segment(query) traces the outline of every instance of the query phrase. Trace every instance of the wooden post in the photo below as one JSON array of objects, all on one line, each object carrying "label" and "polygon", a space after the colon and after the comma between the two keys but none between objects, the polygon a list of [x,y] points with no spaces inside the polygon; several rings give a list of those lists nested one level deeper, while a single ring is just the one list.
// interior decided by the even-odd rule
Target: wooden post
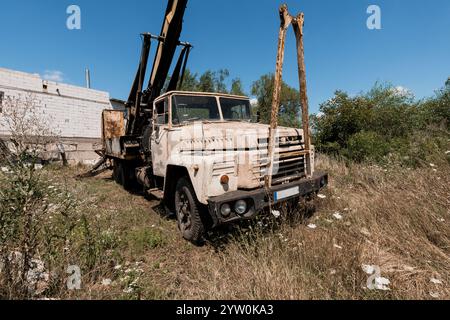
[{"label": "wooden post", "polygon": [[309,125],[309,109],[307,93],[306,76],[306,71],[304,55],[303,33],[304,19],[304,14],[300,13],[292,22],[296,38],[297,46],[298,69],[300,88],[300,95],[302,111],[302,118],[303,132],[305,143],[306,159],[305,163],[306,171],[307,176],[310,177],[312,175],[311,152],[310,128]]},{"label": "wooden post", "polygon": [[267,171],[265,177],[265,186],[268,190],[272,184],[272,180],[274,156],[275,146],[274,148],[275,140],[275,136],[278,125],[278,114],[280,105],[280,101],[282,84],[282,75],[284,59],[286,33],[288,28],[292,21],[292,17],[290,16],[286,5],[282,5],[279,10],[280,18],[280,28],[278,42],[278,47],[275,78],[274,83],[272,106],[271,119],[269,131],[268,152],[268,160]]}]

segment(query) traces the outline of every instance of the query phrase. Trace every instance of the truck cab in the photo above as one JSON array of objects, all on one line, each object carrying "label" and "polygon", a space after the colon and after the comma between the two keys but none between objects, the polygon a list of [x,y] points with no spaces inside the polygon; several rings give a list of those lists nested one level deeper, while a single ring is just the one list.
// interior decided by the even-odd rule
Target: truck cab
[{"label": "truck cab", "polygon": [[[148,130],[148,134],[144,134],[142,144],[145,150],[143,154],[145,165],[136,169],[137,180],[145,189],[153,194],[159,194],[168,210],[176,214],[180,230],[184,238],[197,243],[207,229],[239,220],[253,218],[267,206],[316,193],[328,183],[328,175],[314,172],[314,150],[306,150],[304,137],[302,129],[281,127],[276,130],[272,172],[268,172],[269,156],[269,126],[255,122],[252,115],[249,97],[229,95],[227,94],[171,91],[154,100],[152,120]],[[265,185],[265,179],[270,173],[272,182],[269,188]]]}]

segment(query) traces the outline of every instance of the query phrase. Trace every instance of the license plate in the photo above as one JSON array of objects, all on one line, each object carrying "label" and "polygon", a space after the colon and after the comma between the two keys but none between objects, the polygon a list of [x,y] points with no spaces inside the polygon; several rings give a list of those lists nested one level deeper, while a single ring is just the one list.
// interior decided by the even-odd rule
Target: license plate
[{"label": "license plate", "polygon": [[300,189],[299,187],[296,187],[292,188],[280,191],[274,193],[274,199],[275,201],[279,201],[287,198],[295,196],[300,194]]}]

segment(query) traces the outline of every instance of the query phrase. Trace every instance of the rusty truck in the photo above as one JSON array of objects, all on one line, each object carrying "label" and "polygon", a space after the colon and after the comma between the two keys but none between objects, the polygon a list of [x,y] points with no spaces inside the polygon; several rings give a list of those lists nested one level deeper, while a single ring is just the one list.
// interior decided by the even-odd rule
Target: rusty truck
[{"label": "rusty truck", "polygon": [[[328,175],[314,171],[314,147],[310,145],[308,132],[298,128],[275,127],[259,123],[252,114],[250,98],[219,93],[189,92],[180,91],[191,47],[190,43],[180,41],[180,37],[187,0],[169,0],[161,33],[157,36],[147,33],[142,34],[143,44],[139,66],[126,106],[126,112],[105,110],[103,114],[103,153],[106,160],[112,163],[114,180],[128,190],[137,186],[162,201],[164,207],[176,217],[181,234],[186,240],[196,243],[201,241],[205,232],[220,225],[255,217],[268,206],[315,194],[328,183]],[[144,83],[151,44],[155,42],[157,47],[148,85],[144,90]],[[170,78],[169,72],[177,50],[179,55]]]}]

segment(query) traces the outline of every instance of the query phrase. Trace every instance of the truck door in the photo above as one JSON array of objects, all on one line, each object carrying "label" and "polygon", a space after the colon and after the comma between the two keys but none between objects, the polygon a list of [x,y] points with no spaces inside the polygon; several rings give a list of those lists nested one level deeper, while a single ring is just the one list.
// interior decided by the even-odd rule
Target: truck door
[{"label": "truck door", "polygon": [[168,98],[163,100],[155,103],[153,117],[153,131],[151,139],[151,147],[152,155],[153,171],[156,176],[164,177],[166,173],[166,165],[168,157],[168,153],[169,113],[169,103]]}]

